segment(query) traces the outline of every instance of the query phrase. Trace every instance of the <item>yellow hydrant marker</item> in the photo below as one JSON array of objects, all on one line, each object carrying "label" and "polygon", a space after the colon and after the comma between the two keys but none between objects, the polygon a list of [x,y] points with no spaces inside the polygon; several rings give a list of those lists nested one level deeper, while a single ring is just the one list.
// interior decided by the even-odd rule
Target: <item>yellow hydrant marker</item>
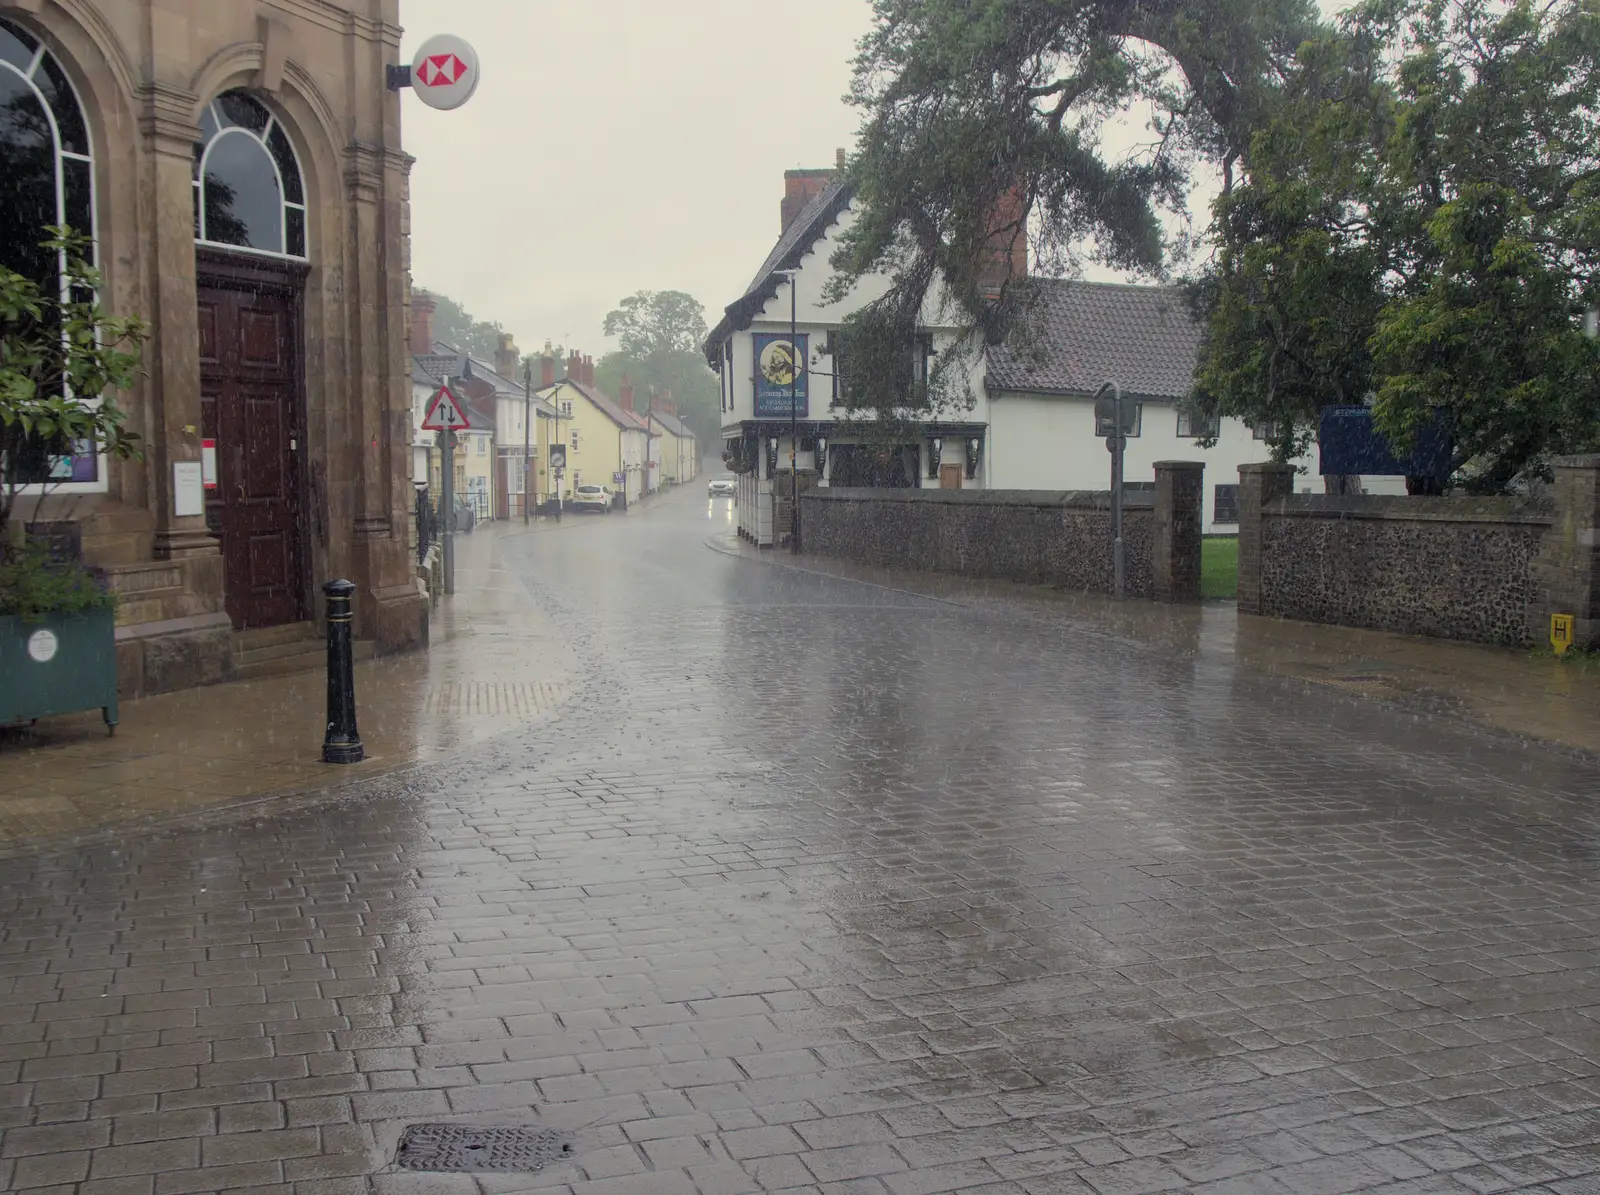
[{"label": "yellow hydrant marker", "polygon": [[1553,614],[1551,618],[1550,639],[1552,648],[1558,656],[1564,654],[1573,644],[1574,616],[1570,614]]}]

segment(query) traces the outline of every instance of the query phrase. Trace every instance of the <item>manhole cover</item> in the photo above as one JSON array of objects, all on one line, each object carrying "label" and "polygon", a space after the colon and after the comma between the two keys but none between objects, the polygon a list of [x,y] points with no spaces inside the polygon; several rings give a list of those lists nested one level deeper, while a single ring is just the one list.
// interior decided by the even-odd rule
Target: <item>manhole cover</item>
[{"label": "manhole cover", "polygon": [[407,1127],[400,1140],[396,1160],[403,1169],[438,1172],[535,1172],[548,1165],[566,1160],[572,1156],[572,1146],[556,1132],[527,1126],[486,1128],[447,1124],[424,1124]]}]

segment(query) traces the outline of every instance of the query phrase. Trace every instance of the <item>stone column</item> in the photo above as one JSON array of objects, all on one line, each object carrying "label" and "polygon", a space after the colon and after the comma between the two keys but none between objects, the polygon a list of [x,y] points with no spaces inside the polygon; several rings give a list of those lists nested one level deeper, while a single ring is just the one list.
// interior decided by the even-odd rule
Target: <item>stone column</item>
[{"label": "stone column", "polygon": [[[194,145],[200,134],[191,117],[196,97],[180,89],[153,84],[140,93],[145,178],[152,207],[145,242],[150,279],[150,338],[145,352],[152,406],[146,449],[156,524],[155,554],[163,559],[215,556],[214,579],[220,606],[220,548],[201,515],[179,517],[174,513],[173,462],[199,460],[202,411],[200,394],[192,180]],[[187,33],[165,28],[157,30],[187,46]]]},{"label": "stone column", "polygon": [[1263,508],[1269,504],[1292,494],[1295,469],[1287,464],[1264,463],[1239,466],[1239,496],[1238,609],[1241,613],[1258,614],[1263,613],[1262,564]]},{"label": "stone column", "polygon": [[1203,463],[1182,461],[1155,462],[1156,495],[1153,573],[1154,599],[1159,602],[1199,603],[1201,595],[1201,543],[1203,531]]},{"label": "stone column", "polygon": [[1533,568],[1540,592],[1540,608],[1533,612],[1537,624],[1529,628],[1531,641],[1542,645],[1548,641],[1550,615],[1560,613],[1574,615],[1574,646],[1588,650],[1600,646],[1600,454],[1556,458],[1552,463],[1555,476],[1555,519]]}]

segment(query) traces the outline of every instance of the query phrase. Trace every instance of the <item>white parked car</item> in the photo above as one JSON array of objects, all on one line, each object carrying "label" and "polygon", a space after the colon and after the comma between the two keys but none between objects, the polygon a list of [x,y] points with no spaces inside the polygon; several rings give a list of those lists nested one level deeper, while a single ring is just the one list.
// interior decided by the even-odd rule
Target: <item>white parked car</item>
[{"label": "white parked car", "polygon": [[574,511],[587,511],[608,514],[612,510],[614,495],[608,487],[592,484],[584,484],[576,487],[571,502]]},{"label": "white parked car", "polygon": [[709,496],[713,498],[724,496],[732,497],[736,495],[736,481],[732,474],[725,474],[712,479],[708,488]]}]

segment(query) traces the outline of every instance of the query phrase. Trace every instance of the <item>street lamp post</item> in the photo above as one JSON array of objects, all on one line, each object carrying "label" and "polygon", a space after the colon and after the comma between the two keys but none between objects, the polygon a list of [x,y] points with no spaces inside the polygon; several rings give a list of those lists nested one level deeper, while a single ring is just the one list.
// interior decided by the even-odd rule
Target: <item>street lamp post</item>
[{"label": "street lamp post", "polygon": [[522,500],[525,527],[530,522],[529,501],[532,492],[531,485],[530,455],[531,449],[531,413],[532,369],[531,359],[524,363],[525,402],[524,417],[525,436],[523,462],[523,478],[524,484]]},{"label": "street lamp post", "polygon": [[798,477],[797,463],[798,443],[798,380],[803,361],[798,345],[797,322],[797,287],[798,269],[789,269],[775,272],[787,279],[791,295],[791,319],[789,348],[791,355],[791,399],[790,403],[791,423],[791,518],[790,541],[791,552],[798,554],[800,549],[799,538]]}]

